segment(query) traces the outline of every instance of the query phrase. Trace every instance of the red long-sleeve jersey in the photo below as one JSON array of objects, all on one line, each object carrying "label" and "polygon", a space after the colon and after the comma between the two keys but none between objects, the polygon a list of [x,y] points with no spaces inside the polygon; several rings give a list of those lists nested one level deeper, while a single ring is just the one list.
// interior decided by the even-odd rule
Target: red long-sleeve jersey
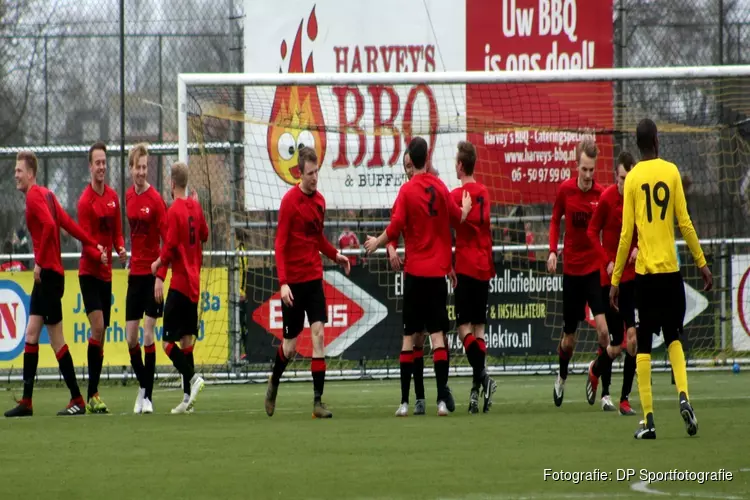
[{"label": "red long-sleeve jersey", "polygon": [[465,191],[470,194],[472,201],[472,207],[465,221],[456,227],[456,256],[454,269],[457,274],[462,274],[483,281],[489,280],[495,275],[494,262],[492,251],[492,240],[490,222],[490,199],[487,187],[477,182],[472,182],[452,190],[451,196],[456,205],[460,207],[462,203],[462,198]]},{"label": "red long-sleeve jersey", "polygon": [[450,272],[452,263],[451,234],[451,225],[457,226],[461,222],[462,210],[450,199],[450,194],[445,184],[434,175],[426,174],[418,174],[400,188],[398,196],[392,210],[391,221],[385,231],[389,240],[396,240],[400,233],[404,232],[405,248],[408,259],[405,263],[405,272],[417,277],[443,277]]},{"label": "red long-sleeve jersey", "polygon": [[280,285],[301,283],[322,278],[323,267],[320,252],[330,259],[334,261],[338,252],[323,234],[326,205],[324,197],[317,191],[309,195],[305,194],[299,186],[293,186],[282,198],[275,242],[275,254],[278,278]]},{"label": "red long-sleeve jersey", "polygon": [[78,207],[78,221],[82,228],[99,244],[103,246],[108,257],[107,264],[102,264],[100,252],[94,247],[84,245],[79,266],[79,276],[89,275],[104,281],[112,281],[112,249],[124,248],[119,197],[113,189],[105,184],[103,194],[98,194],[89,183],[79,198]]},{"label": "red long-sleeve jersey", "polygon": [[[588,228],[588,235],[593,245],[599,253],[599,257],[602,268],[601,277],[601,285],[610,285],[610,278],[605,269],[610,262],[615,263],[622,226],[623,197],[619,192],[616,185],[612,185],[603,191]],[[621,280],[623,282],[635,279],[635,263],[626,264]],[[631,243],[630,253],[637,245],[637,236],[636,234]]]},{"label": "red long-sleeve jersey", "polygon": [[[167,210],[165,202],[156,190],[151,186],[141,194],[137,193],[134,186],[127,190],[125,197],[126,201],[126,213],[130,227],[131,247],[130,275],[146,275],[151,274],[151,264],[160,256],[160,240],[165,243],[167,235]],[[167,273],[167,266],[162,266],[156,275],[164,280]]]},{"label": "red long-sleeve jersey", "polygon": [[564,274],[582,276],[599,270],[601,264],[600,255],[588,237],[587,230],[595,208],[598,204],[603,188],[595,182],[589,190],[584,192],[578,187],[577,178],[573,178],[563,182],[560,186],[553,208],[552,220],[550,224],[549,245],[549,251],[557,253],[561,218],[565,215],[565,223],[563,269]]},{"label": "red long-sleeve jersey", "polygon": [[64,210],[53,193],[46,188],[34,184],[26,193],[26,223],[32,239],[35,263],[44,269],[64,274],[61,257],[61,249],[59,229],[64,229],[72,236],[82,242],[85,248],[89,246],[96,249],[97,242],[86,233]]},{"label": "red long-sleeve jersey", "polygon": [[177,198],[167,212],[167,237],[160,254],[162,266],[166,267],[171,264],[172,274],[169,288],[177,291],[188,297],[192,302],[198,303],[200,295],[200,274],[202,263],[202,244],[208,240],[208,227],[200,204],[191,198]]}]

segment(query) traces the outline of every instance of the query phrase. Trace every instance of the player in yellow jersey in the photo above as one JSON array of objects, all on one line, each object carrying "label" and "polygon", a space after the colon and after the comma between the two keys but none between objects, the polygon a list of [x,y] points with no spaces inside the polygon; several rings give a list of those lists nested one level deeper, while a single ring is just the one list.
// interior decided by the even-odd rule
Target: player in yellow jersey
[{"label": "player in yellow jersey", "polygon": [[681,177],[676,165],[658,158],[657,126],[651,119],[644,119],[638,124],[636,134],[641,160],[626,177],[624,191],[622,228],[615,265],[611,280],[610,301],[612,306],[617,308],[620,281],[629,253],[634,225],[637,229],[639,250],[636,263],[636,271],[637,381],[645,418],[635,434],[635,439],[656,439],[653,412],[653,401],[651,383],[651,358],[652,336],[662,331],[672,367],[680,405],[680,412],[689,435],[696,435],[698,427],[697,419],[689,400],[686,364],[681,341],[686,304],[684,286],[677,258],[674,233],[675,216],[681,232],[701,272],[705,291],[711,290],[713,279],[688,212]]}]

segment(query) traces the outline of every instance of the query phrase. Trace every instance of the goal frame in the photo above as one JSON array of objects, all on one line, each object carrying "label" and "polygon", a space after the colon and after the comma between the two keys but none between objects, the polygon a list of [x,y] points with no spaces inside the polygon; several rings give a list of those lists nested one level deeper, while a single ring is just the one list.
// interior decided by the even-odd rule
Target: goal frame
[{"label": "goal frame", "polygon": [[[217,87],[221,86],[264,87],[287,86],[328,86],[341,85],[354,86],[377,85],[440,85],[548,83],[593,82],[620,82],[638,80],[698,80],[727,78],[750,77],[750,65],[726,65],[718,66],[652,67],[648,68],[608,68],[577,70],[503,71],[496,72],[480,71],[421,72],[409,73],[180,73],[177,78],[178,110],[178,160],[188,164],[190,149],[195,149],[195,145],[188,143],[188,86]],[[547,245],[501,245],[493,245],[493,252],[539,250],[547,249]],[[502,370],[503,374],[547,373],[551,368],[545,364],[534,364],[515,370]],[[713,238],[700,240],[702,245],[722,245],[742,243],[750,243],[750,238]],[[243,255],[269,256],[274,254],[273,249],[264,250],[213,252],[232,257]],[[691,370],[699,365],[701,370],[722,369],[713,366],[710,360],[693,360],[689,363]],[[375,369],[370,372],[370,376],[390,378],[390,372]],[[465,375],[469,373],[465,367],[452,367],[452,374]],[[669,365],[654,367],[656,371],[669,371]],[[344,378],[357,374],[341,371],[338,375]],[[722,348],[724,348],[726,333],[722,330]],[[345,249],[344,254],[354,254],[359,252]],[[726,310],[725,299],[722,294],[722,309]],[[683,240],[677,240],[678,247],[686,244]],[[722,277],[726,280],[726,270],[722,268]],[[582,365],[570,367],[576,369],[586,368]],[[382,248],[376,253],[385,253]],[[614,369],[622,368],[618,363]],[[725,288],[728,283],[721,283]],[[738,360],[744,363],[749,360]]]}]

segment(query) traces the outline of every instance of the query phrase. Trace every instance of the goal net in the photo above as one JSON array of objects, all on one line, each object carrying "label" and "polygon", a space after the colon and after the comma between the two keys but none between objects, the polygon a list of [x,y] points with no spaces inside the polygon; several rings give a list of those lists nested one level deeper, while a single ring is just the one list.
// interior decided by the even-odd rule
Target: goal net
[{"label": "goal net", "polygon": [[[296,153],[303,145],[313,147],[322,161],[318,188],[327,201],[326,237],[350,256],[353,266],[349,277],[324,257],[324,285],[329,315],[325,333],[330,376],[397,376],[402,333],[403,274],[392,271],[383,251],[366,257],[360,248],[367,236],[379,234],[387,224],[391,206],[405,178],[402,160],[407,142],[414,136],[425,136],[430,147],[430,163],[450,189],[456,188],[455,159],[457,142],[468,139],[477,149],[476,177],[490,189],[496,277],[491,282],[486,327],[488,363],[492,371],[546,373],[557,368],[556,349],[562,327],[562,264],[555,275],[546,272],[550,211],[560,182],[576,176],[575,147],[584,138],[595,138],[600,150],[595,176],[598,184],[613,184],[616,155],[627,150],[638,158],[634,132],[638,120],[651,117],[659,127],[659,155],[680,167],[692,217],[714,275],[716,289],[705,294],[692,258],[681,240],[677,243],[687,295],[684,342],[690,366],[708,366],[749,348],[737,340],[738,326],[731,317],[744,314],[744,274],[750,264],[748,241],[736,238],[746,233],[750,181],[746,91],[750,67],[629,69],[570,71],[403,74],[312,74],[299,63],[299,73],[262,75],[240,74],[180,75],[180,158],[189,160],[192,182],[205,202],[215,250],[206,255],[204,320],[212,335],[197,347],[235,375],[261,377],[268,372],[282,335],[280,298],[273,251],[280,198],[300,180]],[[587,309],[587,320],[581,324],[573,367],[582,371],[597,350],[593,319]],[[310,333],[307,327],[298,342],[299,354],[288,370],[291,377],[309,375]],[[448,336],[454,373],[470,373],[452,320]],[[220,289],[227,307],[211,311]],[[454,321],[452,289],[449,294],[448,313]],[[664,347],[656,340],[655,359],[661,363],[658,353]]]}]

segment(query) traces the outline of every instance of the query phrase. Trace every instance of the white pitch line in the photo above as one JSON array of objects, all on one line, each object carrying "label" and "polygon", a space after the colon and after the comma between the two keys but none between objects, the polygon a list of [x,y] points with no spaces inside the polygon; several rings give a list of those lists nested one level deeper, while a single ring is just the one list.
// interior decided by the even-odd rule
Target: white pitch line
[{"label": "white pitch line", "polygon": [[630,488],[634,491],[650,495],[667,496],[672,496],[676,495],[681,497],[704,498],[723,500],[743,500],[744,497],[740,497],[732,495],[696,492],[678,492],[670,493],[654,489],[645,481],[641,481],[631,484]]}]

